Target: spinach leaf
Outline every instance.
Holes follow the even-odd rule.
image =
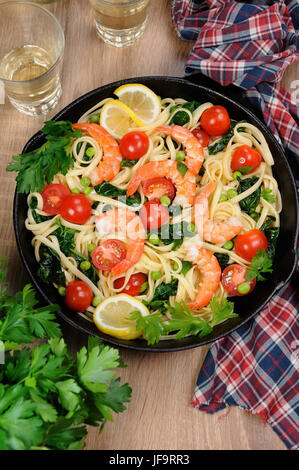
[[[31,200],[30,204],[29,206],[32,212],[32,215],[34,219],[35,223],[37,223],[38,224],[50,219],[54,216],[50,215],[51,216],[44,216],[37,213],[35,209],[37,208],[37,198],[35,197],[34,196]]]
[[[252,213],[256,208],[260,201],[261,193],[261,189],[259,185],[258,189],[244,199],[239,202],[239,203],[241,210],[242,210],[248,214]],[[240,194],[245,191],[249,189],[251,187],[258,181],[258,177],[254,176],[250,178],[240,179],[239,177],[239,185],[237,189],[238,194]]]
[[[183,260],[182,263],[182,268],[181,272],[185,277],[186,275],[192,267],[192,263],[188,262],[190,261]]]
[[[214,254],[217,259],[222,270],[223,270],[228,266],[230,258],[228,254],[224,253],[214,253]]]
[[[173,279],[170,284],[162,283],[156,288],[152,301],[152,302],[158,300],[168,300],[170,296],[176,295],[178,286],[178,279]]]
[[[279,227],[275,227],[273,228],[269,228],[264,231],[265,234],[267,238],[268,243],[267,252],[268,256],[271,260],[273,262],[275,254],[276,244],[279,233]]]
[[[75,247],[74,236],[76,232],[76,230],[68,228],[64,226],[58,221],[57,220],[57,224],[60,226],[51,234],[56,236],[58,240],[60,247],[61,250],[66,256],[70,256],[72,251]]]
[[[208,150],[210,155],[214,155],[223,150],[227,145],[231,138],[232,138],[234,133],[234,129],[239,122],[235,121],[231,121],[231,125],[230,128],[222,137],[218,142],[212,145],[208,146]],[[242,131],[245,129],[241,128],[238,130]],[[239,121],[242,122],[246,122],[244,121]]]
[[[185,175],[188,170],[188,169],[187,165],[182,162],[178,162],[177,165],[177,169],[180,173],[183,178],[184,178]]]
[[[100,184],[95,186],[94,188],[97,194],[108,197],[117,197],[120,202],[122,202],[127,205],[132,206],[137,206],[141,204],[141,199],[139,193],[137,192],[132,196],[126,197],[126,190],[124,190],[120,189],[113,185],[105,181],[104,181]]]
[[[149,302],[142,300],[143,304],[147,306],[146,307],[153,311],[158,310],[162,313],[166,312],[167,308],[167,302],[164,300],[157,300]]]
[[[138,161],[139,160],[122,160],[121,164],[119,165],[123,168],[124,167],[131,167],[135,165]]]
[[[187,123],[189,122],[190,118],[189,114],[184,111],[183,109],[188,109],[192,114],[200,105],[200,103],[196,101],[190,101],[192,102],[187,102],[181,105],[176,105],[171,107],[170,109],[170,113],[175,113],[173,112],[177,111],[173,116],[170,121],[170,124],[174,124],[182,126]],[[181,109],[181,112],[176,110]]]
[[[270,228],[273,223],[274,220],[275,222],[275,217],[273,216],[268,216],[267,218],[260,228],[261,231],[265,232],[266,229]]]
[[[157,233],[162,242],[167,245],[174,243],[173,248],[174,251],[180,247],[184,241],[184,237],[191,238],[197,234],[188,230],[188,224],[185,220],[174,224],[165,224],[160,227]]]
[[[40,278],[47,284],[55,283],[59,286],[65,286],[66,282],[65,275],[61,264],[59,255],[52,249],[44,245],[42,245],[40,249],[40,256],[39,267],[37,273]]]
[[[89,261],[87,258],[80,253],[74,250],[71,250],[72,254],[72,255],[76,261],[77,265],[77,268],[85,275],[96,285],[98,284],[99,278],[98,273],[96,269],[92,263],[91,266],[88,270],[83,271],[85,270],[80,269],[80,266],[81,262],[85,261]]]

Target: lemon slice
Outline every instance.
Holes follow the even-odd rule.
[[[138,126],[141,127],[145,126],[145,122],[144,122],[125,104],[118,100],[112,99],[105,103],[101,111],[100,118],[100,124],[115,138],[120,139],[124,135],[129,132],[130,128]]]
[[[114,94],[118,97],[120,101],[128,106],[145,124],[149,124],[155,121],[158,117],[161,111],[161,102],[159,97],[149,88],[142,84],[134,83],[130,83],[121,86],[114,91]]]
[[[144,304],[133,297],[126,294],[120,294],[115,296],[107,298],[101,303],[98,306],[95,310],[93,316],[94,322],[99,330],[114,337],[129,340],[137,338],[142,335],[142,331],[136,331],[136,322],[130,318],[130,313],[136,310],[140,312],[142,316],[146,316],[150,314]]]

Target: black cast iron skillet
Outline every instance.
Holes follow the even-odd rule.
[[[180,78],[164,77],[138,77],[109,84],[90,92],[76,100],[55,116],[54,120],[68,120],[75,122],[90,108],[103,99],[113,96],[113,90],[125,83],[135,82],[145,84],[162,97],[180,97],[187,100],[208,101],[226,107],[231,117],[236,120],[246,120],[259,128],[263,133],[268,143],[275,160],[274,175],[278,182],[282,197],[283,209],[281,216],[281,229],[278,241],[273,271],[268,280],[257,284],[253,293],[247,296],[235,298],[235,310],[239,316],[216,326],[211,334],[202,339],[195,337],[189,337],[179,340],[168,340],[149,347],[145,341],[140,339],[128,341],[113,338],[102,333],[91,323],[68,309],[54,287],[46,285],[37,277],[36,272],[38,267],[31,244],[32,234],[25,229],[25,220],[27,216],[27,208],[26,195],[16,192],[14,200],[14,227],[19,253],[32,282],[43,298],[46,303],[56,303],[60,305],[59,315],[69,323],[83,332],[96,336],[113,345],[135,350],[161,352],[187,349],[206,344],[222,337],[233,331],[246,322],[260,311],[277,291],[288,281],[295,267],[295,252],[297,228],[297,203],[295,185],[288,163],[282,149],[270,132],[253,113],[224,94]],[[41,146],[45,142],[40,131],[31,138],[22,152],[28,152]]]

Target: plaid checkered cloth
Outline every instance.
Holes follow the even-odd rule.
[[[297,0],[279,1],[272,5],[256,5],[224,0],[172,0],[172,19],[177,33],[182,40],[197,41],[189,54],[185,69],[186,76],[199,71],[223,85],[235,84],[245,90],[250,103],[262,111],[265,122],[276,137],[296,158],[299,152],[299,130],[298,126],[299,110],[292,98],[278,83],[287,67],[299,57],[299,5]],[[193,406],[208,413],[214,413],[228,406],[235,405],[259,416],[270,425],[290,449],[299,449],[299,373],[299,323],[298,319],[299,299],[296,293],[298,282],[294,279],[273,298],[260,314],[234,332],[212,345],[201,369],[192,401]]]
[[[196,41],[188,57],[185,68],[186,76],[198,71],[224,85],[235,84],[246,90],[247,97],[252,105],[262,110],[265,122],[280,143],[297,157],[299,153],[299,108],[294,100],[298,94],[299,80],[294,81],[293,97],[278,84],[288,66],[299,58],[299,0],[278,0],[272,5],[261,5],[262,1],[257,5],[225,0],[172,0],[172,18],[175,29],[180,38],[187,41]]]

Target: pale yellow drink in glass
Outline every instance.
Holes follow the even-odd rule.
[[[64,34],[56,18],[46,9],[36,5],[20,1],[13,1],[0,4],[0,80],[4,83],[7,96],[13,105],[21,112],[31,115],[46,114],[56,106],[61,96],[60,71],[60,65],[64,48]]]
[[[127,46],[132,44],[141,37],[145,29],[147,20],[147,8],[150,0],[89,0],[94,11],[95,21],[98,34],[105,42],[118,47]]]

